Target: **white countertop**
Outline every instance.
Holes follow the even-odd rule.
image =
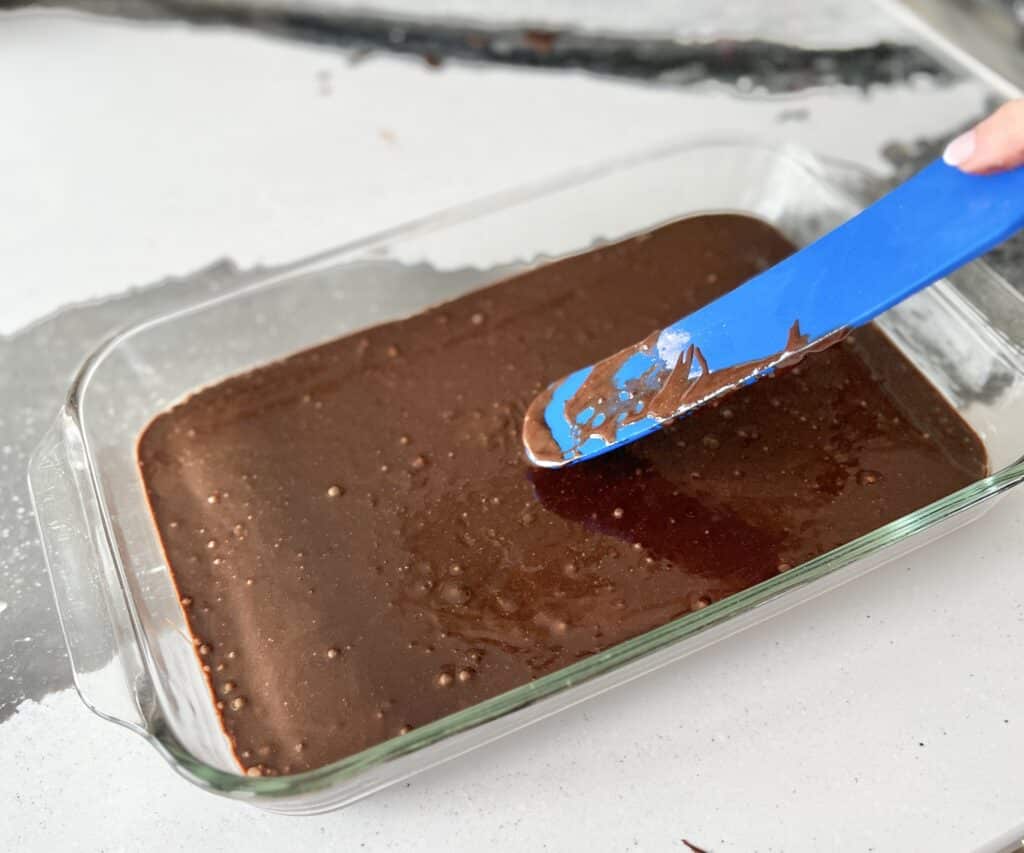
[[[334,814],[307,819],[272,816],[200,792],[180,780],[141,739],[90,714],[70,688],[24,703],[0,728],[0,848],[7,850],[604,850],[685,851],[682,838],[713,851],[969,850],[1021,820],[1020,757],[1024,752],[1024,685],[1019,660],[1024,641],[1024,494],[1013,493],[973,526],[709,650]],[[901,136],[897,125],[852,135],[821,105],[810,122],[779,122],[785,102],[737,102],[720,113],[694,115],[687,91],[562,72],[544,72],[449,64],[435,71],[412,59],[375,56],[353,66],[337,51],[230,31],[162,23],[128,24],[50,12],[0,14],[0,294],[0,335],[11,334],[70,301],[93,300],[228,256],[241,266],[285,261],[472,197],[646,145],[733,123],[736,110],[761,110],[767,134],[877,166],[879,141]],[[910,89],[879,94],[895,124],[939,136],[951,129],[951,116],[934,114],[931,91]],[[980,108],[979,91],[966,84],[954,93],[965,114]],[[875,116],[863,95],[851,90],[846,114]],[[19,605],[1,589],[0,623]]]

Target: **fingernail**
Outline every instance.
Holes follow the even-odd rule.
[[[943,159],[948,165],[956,167],[966,162],[974,153],[976,145],[976,135],[973,129],[958,136],[947,145],[943,154]]]

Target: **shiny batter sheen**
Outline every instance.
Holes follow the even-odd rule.
[[[522,455],[520,432],[526,406],[549,382],[630,344],[701,306],[793,251],[772,228],[744,216],[716,215],[687,219],[645,235],[534,270],[408,319],[348,336],[204,390],[154,420],[139,440],[139,462],[155,520],[224,726],[242,766],[254,775],[296,772],[325,764],[543,675],[764,580],[948,494],[985,474],[986,460],[978,438],[874,328],[860,329],[843,342],[618,452],[559,471],[532,470]]]

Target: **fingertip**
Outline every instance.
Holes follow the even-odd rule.
[[[947,146],[942,158],[946,163],[970,174],[987,174],[1004,171],[1024,164],[1024,99],[1019,99],[1005,104],[973,128],[955,139]]]
[[[973,128],[952,140],[946,147],[943,153],[942,158],[946,164],[954,167],[961,168],[967,163],[975,152],[977,145],[977,134]]]

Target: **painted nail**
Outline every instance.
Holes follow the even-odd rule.
[[[971,157],[975,150],[976,146],[976,135],[974,130],[970,130],[957,137],[948,144],[943,154],[943,159],[949,166],[959,166],[964,163]]]

